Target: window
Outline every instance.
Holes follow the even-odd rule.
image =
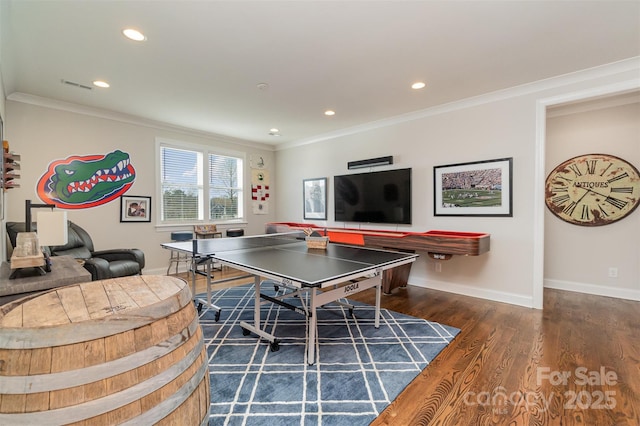
[[[243,217],[243,158],[239,155],[233,155],[212,151],[205,147],[183,147],[176,143],[172,144],[161,142],[159,146],[160,162],[160,194],[161,200],[160,219],[162,223],[176,223],[214,220],[219,221],[238,219]]]

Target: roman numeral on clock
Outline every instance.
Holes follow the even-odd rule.
[[[572,201],[563,209],[563,213],[564,213],[570,216],[572,215],[577,205],[577,203],[573,201]]]
[[[612,192],[621,193],[633,193],[633,187],[612,187],[610,191]]]
[[[598,204],[598,206],[603,217],[607,217],[609,216],[606,211],[602,208],[602,206]]]
[[[611,197],[607,197],[604,201],[620,209],[624,208],[627,204],[628,203],[624,201],[616,198]]]
[[[622,173],[624,174],[619,175],[608,180],[606,181],[609,183],[611,183],[621,179],[623,179],[629,176],[627,172]]]
[[[600,176],[603,176],[606,171],[612,166],[612,163],[609,163],[607,167],[600,173]]]
[[[568,167],[574,172],[576,176],[582,176],[582,174],[577,165],[576,164],[572,164]]]
[[[590,211],[588,206],[587,205],[583,205],[582,208],[581,220],[590,220]]]
[[[587,173],[592,175],[595,173],[597,162],[599,160],[588,160],[586,161],[587,167]]]
[[[570,200],[570,196],[567,194],[562,194],[564,195],[559,195],[552,198],[552,201],[555,205],[560,206]]]

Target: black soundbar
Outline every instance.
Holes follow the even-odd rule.
[[[348,162],[348,169],[353,169],[371,167],[378,166],[389,165],[393,164],[393,156],[387,156],[383,157],[376,158],[363,160]]]

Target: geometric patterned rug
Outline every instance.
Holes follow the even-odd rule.
[[[355,307],[352,317],[347,308],[337,304],[329,304],[318,310],[318,336],[317,361],[311,366],[305,361],[306,345],[306,317],[276,304],[261,305],[262,325],[278,338],[280,349],[274,352],[268,343],[253,335],[243,336],[239,321],[253,322],[254,284],[221,289],[212,293],[212,302],[222,308],[219,322],[215,322],[215,312],[202,308],[200,320],[208,350],[211,387],[210,425],[319,425],[344,426],[369,425],[397,396],[459,333],[459,329],[382,309],[379,329],[374,328],[374,307],[349,300]],[[263,294],[276,295],[275,289],[262,285]],[[288,302],[294,304],[300,302],[292,297]]]

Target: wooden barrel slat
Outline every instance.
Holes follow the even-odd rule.
[[[78,286],[74,286],[64,291],[57,291],[58,296],[62,306],[65,311],[70,323],[76,323],[90,320],[90,316],[87,308],[84,302],[84,297],[81,288]]]
[[[101,281],[97,281],[89,283],[79,284],[84,294],[95,295],[96,293],[104,295],[103,304],[103,311],[111,314],[107,316],[101,316],[97,318],[92,314],[92,321],[64,324],[53,327],[44,327],[30,328],[27,336],[21,327],[6,327],[2,318],[0,318],[0,327],[3,331],[0,335],[0,348],[29,348],[53,346],[57,344],[70,344],[90,340],[94,338],[110,335],[141,327],[165,317],[169,314],[177,311],[191,300],[191,293],[187,286],[180,288],[178,292],[159,303],[135,309],[135,315],[131,315],[126,311],[113,312],[103,287],[92,285]],[[32,299],[19,308],[28,315],[32,308]],[[68,291],[75,286],[70,286],[56,291]],[[91,292],[83,287],[87,284],[91,285]]]
[[[112,280],[105,283],[104,286],[106,293],[110,303],[110,309],[116,312],[138,308],[139,306],[125,290],[123,289],[118,280]]]
[[[173,424],[182,419],[207,425],[209,409],[209,380],[206,349],[189,289],[185,282],[177,278],[160,276],[138,276],[80,284],[55,290],[0,311],[0,424],[119,424],[128,422],[138,424],[162,423]],[[42,310],[36,315],[39,325],[30,317],[35,307]]]
[[[30,300],[28,309],[25,307],[22,314],[23,316],[22,327],[29,328],[39,327],[45,325],[49,326],[67,324],[69,321],[61,305],[57,292],[53,291],[44,294],[40,297]]]
[[[23,309],[21,304],[15,308],[11,310],[4,314],[2,318],[2,322],[4,327],[22,327],[22,313]],[[11,303],[12,307],[15,303]]]
[[[113,393],[100,399],[69,405],[63,408],[51,409],[45,412],[40,412],[9,414],[0,413],[0,424],[22,425],[45,424],[64,424],[92,418],[102,414],[116,412],[115,408],[120,408],[132,403],[136,403],[148,394],[165,386],[169,386],[184,373],[187,378],[183,380],[186,384],[197,371],[191,371],[195,368],[202,368],[206,371],[207,363],[203,362],[197,365],[195,361],[202,357],[204,346],[200,340],[194,347],[179,360],[161,373],[144,382],[136,384],[120,392]],[[175,391],[165,395],[165,399],[176,398]],[[184,395],[178,395],[178,399],[185,400]],[[117,418],[118,414],[111,414],[112,418]],[[112,421],[108,424],[114,424],[121,423]],[[200,380],[209,378],[201,376]]]
[[[144,280],[151,290],[161,299],[165,299],[171,296],[175,291],[168,285],[164,281],[162,276],[144,276]]]
[[[193,420],[188,416],[191,412],[200,410],[203,396],[205,396],[202,391],[203,386],[202,379],[208,375],[208,370],[206,362],[203,362],[193,374],[190,380],[181,387],[162,402],[133,421],[125,423],[130,425],[145,424],[154,424],[165,418],[173,424],[189,424]],[[182,402],[188,402],[182,407],[186,410],[172,410],[172,407]],[[169,415],[178,419],[167,418]],[[205,403],[209,404],[208,399]]]
[[[36,354],[31,357],[31,362],[28,368],[28,374],[17,376],[4,376],[0,382],[0,394],[27,394],[44,392],[89,384],[95,381],[105,379],[119,373],[140,367],[171,352],[182,344],[190,336],[195,335],[199,323],[195,317],[188,328],[166,340],[122,358],[113,360],[107,364],[102,344],[91,345],[85,348],[85,360],[82,376],[74,370],[69,370],[57,372],[51,372],[51,348],[36,349],[40,351],[48,351],[49,354]]]
[[[95,282],[87,283],[82,286],[83,294],[89,314],[92,319],[100,319],[112,314],[110,302],[104,286],[104,281],[93,281]]]
[[[157,294],[156,295],[146,281],[143,281],[145,285],[143,286],[137,281],[129,279],[119,281],[121,287],[138,306],[147,306],[162,300]]]

